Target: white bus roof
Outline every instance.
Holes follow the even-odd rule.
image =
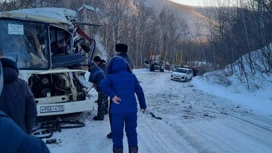
[[[70,10],[71,9],[60,8],[50,7],[46,7],[44,8],[36,8],[26,9],[14,10],[10,11],[0,12],[0,18],[10,18],[26,20],[38,21],[43,22],[56,24],[60,24],[64,25],[73,26],[73,25],[71,22],[71,20],[76,20],[77,15],[76,11]]]

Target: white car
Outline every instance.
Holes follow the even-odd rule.
[[[174,70],[171,75],[171,80],[182,81],[191,81],[193,76],[193,70],[188,68],[178,68]]]

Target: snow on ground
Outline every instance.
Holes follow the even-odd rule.
[[[150,72],[146,69],[137,69],[134,71],[144,90],[148,108],[146,114],[138,113],[138,129],[139,153],[202,153],[206,152],[213,153],[270,153],[272,149],[272,114],[271,105],[272,101],[271,94],[263,90],[255,93],[241,92],[237,93],[230,88],[225,88],[207,83],[200,77],[194,77],[191,82],[178,82],[170,80],[170,72]],[[110,131],[108,115],[104,121],[95,121],[91,119],[96,115],[96,106],[91,111],[82,113],[78,116],[86,125],[85,127],[76,129],[65,129],[60,132],[55,132],[52,138],[58,139],[60,144],[49,144],[48,147],[52,153],[108,153],[112,152],[112,140],[105,137]],[[124,136],[124,152],[127,152],[127,145],[126,136]],[[93,90],[93,99],[89,102],[93,102],[96,98],[96,94]],[[162,118],[161,120],[153,117],[150,113]]]
[[[233,103],[245,106],[256,111],[258,111],[258,113],[268,114],[272,115],[272,109],[271,111],[272,105],[272,96],[271,92],[272,88],[272,83],[267,82],[261,86],[263,87],[254,92],[247,91],[244,86],[242,86],[235,82],[235,86],[232,86],[226,87],[216,84],[209,83],[201,76],[199,76],[193,80],[192,83],[194,85],[199,89],[207,92],[214,95],[231,100]]]

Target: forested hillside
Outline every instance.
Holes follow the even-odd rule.
[[[161,60],[176,65],[187,65],[196,66],[204,72],[223,68],[227,65],[238,61],[242,77],[250,73],[254,75],[257,70],[254,66],[256,61],[250,53],[259,49],[261,50],[262,63],[257,65],[266,69],[263,73],[270,75],[272,71],[272,52],[269,46],[272,40],[271,19],[272,5],[271,1],[255,0],[247,2],[238,0],[235,0],[223,5],[216,0],[212,3],[218,3],[217,7],[207,8],[197,8],[174,3],[167,0],[103,0],[105,1],[89,0],[79,1],[73,0],[4,0],[1,4],[1,11],[24,8],[39,7],[64,7],[76,10],[84,4],[99,8],[100,12],[92,13],[84,11],[79,14],[79,18],[83,18],[85,22],[97,24],[102,24],[100,28],[95,27],[90,28],[90,32],[95,38],[97,42],[97,54],[102,55],[107,58],[114,54],[114,44],[120,42],[129,44],[129,53],[136,68],[144,67],[144,61],[149,58],[150,54],[155,52],[161,55]],[[248,54],[246,61],[248,61],[250,66],[251,72],[245,72],[243,62],[245,59],[241,58],[244,54]],[[235,70],[230,68],[230,72]]]

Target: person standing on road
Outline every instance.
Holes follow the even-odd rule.
[[[135,95],[136,94],[139,101],[140,108],[143,113],[145,113],[146,105],[144,93],[141,87],[137,78],[134,74],[128,72],[127,65],[126,61],[120,57],[114,57],[114,60],[112,62],[111,73],[106,76],[99,84],[100,87],[112,100],[110,108],[111,120],[111,126],[113,145],[113,153],[123,153],[123,130],[125,124],[125,130],[127,137],[129,149],[129,153],[138,153],[138,142],[136,129],[137,127],[137,101]]]
[[[105,76],[107,73],[107,62],[106,61],[101,59],[99,56],[95,56],[93,59],[93,60],[96,64],[97,66],[103,70]],[[94,101],[96,102],[99,100]]]
[[[98,98],[97,103],[98,107],[97,116],[94,116],[93,120],[104,120],[104,114],[105,116],[108,112],[108,96],[100,89],[99,84],[100,82],[105,76],[104,72],[94,63],[96,62],[90,61],[89,60],[88,67],[90,74],[89,78],[89,82],[93,83],[93,87],[95,88],[98,93]]]
[[[2,93],[0,97],[0,110],[1,110],[11,118],[25,133],[30,134],[31,134],[32,131],[34,126],[37,114],[37,110],[35,101],[34,100],[34,96],[29,87],[26,81],[22,80],[23,79],[18,78],[19,72],[16,62],[8,58],[2,57],[0,59],[3,69],[3,76],[4,82],[3,89]]]
[[[0,111],[0,129],[1,133],[0,140],[0,153],[50,153],[50,152],[45,143],[41,140],[40,139],[25,133],[18,125],[1,110]],[[1,61],[0,64],[0,96],[2,92],[3,87],[4,82],[3,75],[3,71]],[[1,100],[0,102],[1,104],[5,101]]]
[[[126,62],[128,72],[131,73],[133,72],[133,64],[130,59],[127,53],[128,50],[128,46],[125,44],[119,43],[115,45],[115,54],[109,61],[109,63],[107,69],[107,74],[113,73],[112,72],[112,65],[113,61],[117,58],[115,57],[120,57],[124,58],[124,59]],[[112,137],[112,133],[110,132],[111,133],[107,134],[107,138],[111,139]],[[110,127],[111,125],[111,116],[109,112]]]
[[[119,43],[115,45],[115,55],[111,57],[108,64],[108,68],[107,72],[108,74],[111,73],[112,61],[113,58],[117,56],[124,58],[126,62],[129,67],[128,66],[128,71],[132,73],[133,71],[133,64],[129,57],[127,53],[128,49],[128,46],[125,44]]]

